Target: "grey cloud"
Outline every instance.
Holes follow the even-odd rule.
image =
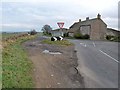
[[[43,25],[48,24],[52,26],[54,28],[58,28],[57,24],[55,24],[59,21],[61,21],[65,22],[65,27],[69,28],[69,26],[80,19],[85,20],[86,17],[95,18],[98,13],[102,14],[103,21],[104,19],[108,24],[108,26],[113,27],[117,27],[116,20],[111,19],[112,18],[116,19],[117,17],[117,12],[116,7],[111,7],[113,8],[103,10],[101,11],[97,11],[89,8],[89,7],[79,4],[80,2],[77,4],[73,2],[75,1],[70,1],[70,3],[67,2],[69,2],[68,0],[64,1],[58,1],[60,0],[53,2],[40,2],[35,4],[33,3],[28,3],[23,2],[21,3],[4,3],[3,6],[3,23],[16,23],[29,24],[34,26],[33,28],[39,29],[39,30],[41,29]],[[108,18],[110,19],[106,19],[107,18]],[[26,28],[21,28],[24,29]],[[113,22],[115,23],[112,23]]]

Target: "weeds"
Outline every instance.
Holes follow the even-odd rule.
[[[59,45],[64,46],[69,46],[74,45],[72,43],[67,40],[57,41],[52,41],[48,39],[44,40],[43,39],[42,43],[49,44]]]

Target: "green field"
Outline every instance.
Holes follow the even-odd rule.
[[[32,63],[28,58],[28,56],[26,52],[21,45],[21,43],[25,42],[26,41],[35,37],[37,36],[29,36],[29,39],[28,37],[24,37],[19,39],[13,43],[11,43],[6,47],[3,49],[2,56],[2,71],[3,69],[2,76],[2,88],[30,88],[34,87],[34,84],[32,78],[32,72],[33,68]],[[8,34],[7,38],[9,36]],[[6,37],[5,35],[4,37]]]

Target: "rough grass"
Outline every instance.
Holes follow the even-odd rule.
[[[47,40],[43,40],[42,43],[47,44],[59,45],[64,46],[69,46],[74,44],[68,41],[69,40],[56,41],[52,41],[49,39],[45,39]]]
[[[32,88],[34,85],[32,78],[32,62],[29,60],[28,59],[27,53],[24,50],[21,45],[21,43],[26,41],[27,40],[32,38],[28,37],[30,38],[25,37],[27,38],[22,38],[13,43],[9,44],[8,45],[6,48],[3,48],[2,57],[2,71],[3,69],[2,76],[2,88]]]

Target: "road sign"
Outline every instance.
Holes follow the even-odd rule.
[[[57,23],[59,27],[59,28],[63,28],[64,22],[59,22]]]

